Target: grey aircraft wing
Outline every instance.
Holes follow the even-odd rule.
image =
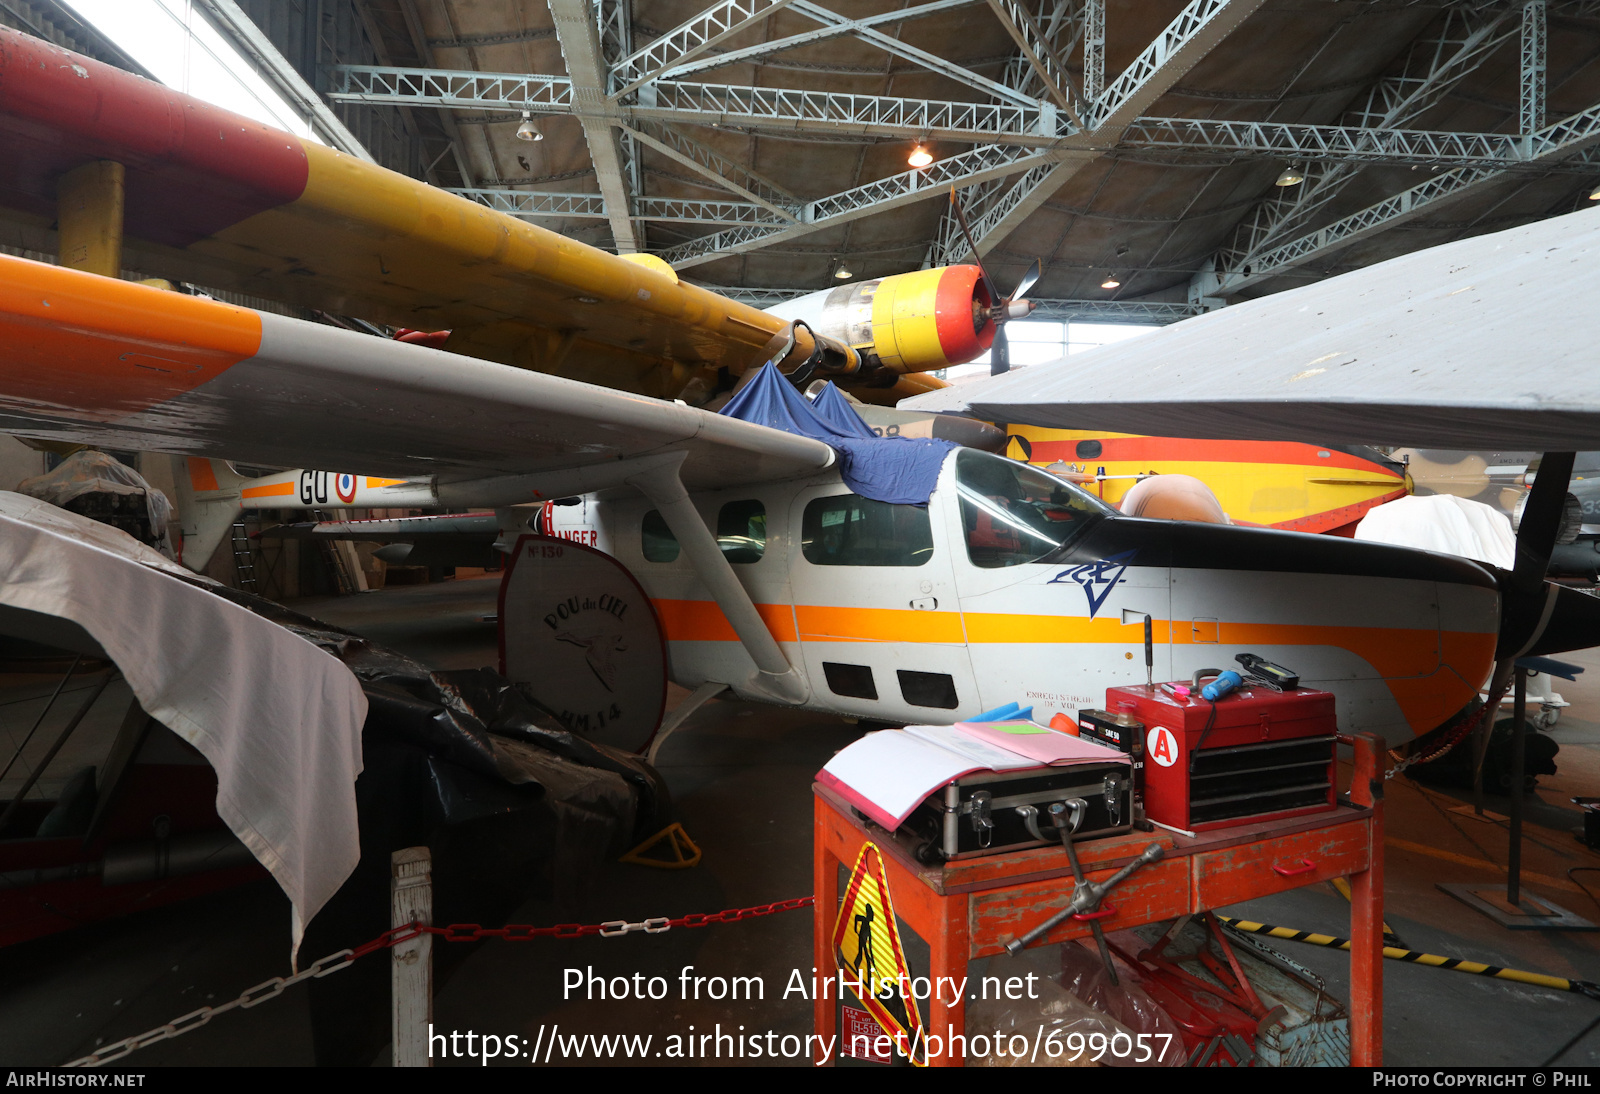
[[[912,410],[965,410],[989,420],[1062,428],[1101,429],[1165,436],[1407,445],[1461,449],[1495,446],[1547,452],[1600,448],[1600,209],[1592,209],[1407,255],[1308,286],[1228,307],[1083,354],[934,392],[900,404]]]

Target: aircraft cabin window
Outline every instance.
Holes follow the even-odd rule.
[[[932,533],[927,508],[910,505],[900,505],[870,500],[851,493],[814,499],[806,505],[802,518],[802,554],[812,564],[830,566],[884,566],[911,567],[924,565],[933,555]]]
[[[940,709],[954,709],[960,705],[953,678],[949,674],[904,670],[896,670],[903,698],[910,705]]]
[[[651,510],[644,515],[641,528],[641,543],[642,553],[646,561],[658,563],[668,563],[678,560],[680,545],[658,510]]]
[[[1081,533],[1093,521],[1116,510],[1081,489],[1027,465],[973,450],[962,450],[956,458],[956,479],[969,558],[979,568],[999,568],[1032,562],[1054,552]]]
[[[763,555],[766,541],[766,516],[763,503],[755,499],[727,503],[720,508],[717,521],[717,537],[720,548],[730,563],[747,564],[759,562]]]
[[[865,666],[827,662],[823,662],[824,675],[830,690],[836,695],[873,700],[879,699],[872,670],[869,666]]]

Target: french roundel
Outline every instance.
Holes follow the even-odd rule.
[[[1146,749],[1147,758],[1162,767],[1172,767],[1178,758],[1178,747],[1175,735],[1167,728],[1159,725],[1152,728],[1147,736]]]
[[[341,500],[347,503],[353,502],[356,491],[356,477],[352,474],[338,474],[335,480],[335,487],[337,495]]]

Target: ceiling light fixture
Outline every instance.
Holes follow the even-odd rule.
[[[834,274],[834,278],[842,280],[851,278],[853,274],[848,268],[846,264],[841,262]]]
[[[909,155],[907,162],[911,167],[921,169],[932,163],[933,157],[923,141],[919,141]]]
[[[1302,170],[1296,165],[1290,165],[1276,178],[1275,185],[1279,187],[1286,187],[1298,185],[1305,181],[1305,176]]]
[[[1108,273],[1105,279],[1101,284],[1101,288],[1106,289],[1114,289],[1120,287],[1121,283],[1114,273]]]
[[[1588,195],[1588,199],[1592,201],[1600,201],[1600,186],[1598,186]]]
[[[544,140],[543,135],[531,119],[531,112],[525,110],[522,114],[522,120],[515,134],[518,139],[525,141],[534,142]]]

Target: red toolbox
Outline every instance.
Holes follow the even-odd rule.
[[[1257,686],[1233,692],[1212,703],[1195,691],[1186,698],[1177,698],[1162,685],[1108,688],[1106,695],[1106,711],[1131,715],[1144,725],[1144,807],[1147,818],[1174,829],[1192,832],[1332,809],[1336,807],[1334,762],[1336,738],[1335,701],[1332,693],[1306,688],[1280,692]]]

